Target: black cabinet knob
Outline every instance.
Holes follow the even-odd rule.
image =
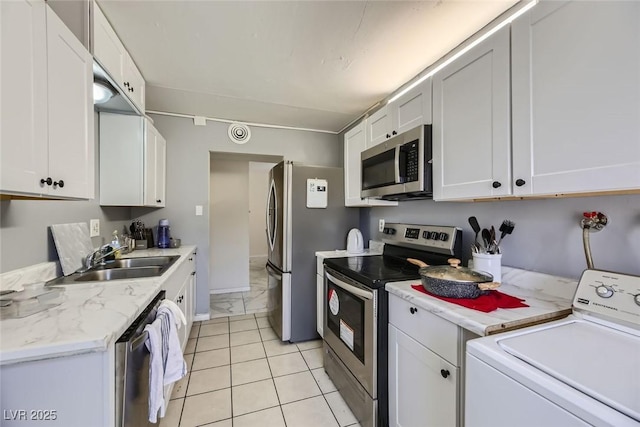
[[[522,179],[517,179],[515,182],[516,186],[520,187],[524,185],[525,185],[526,181]]]
[[[497,189],[497,188],[501,187],[501,183],[497,181],[495,181],[492,183],[492,187]]]
[[[194,272],[191,273],[192,276],[195,276],[196,274],[195,270]]]
[[[128,82],[124,82],[124,86],[128,88],[130,85],[130,83]]]
[[[193,257],[191,257],[190,256],[189,261],[193,261]]]
[[[161,199],[157,199],[156,202],[157,203],[161,203]]]
[[[134,89],[131,87],[129,87],[128,90],[130,92],[134,92]]]
[[[47,177],[49,178],[39,180],[41,181],[39,182],[44,185],[45,184],[50,185],[48,186],[52,185],[52,181],[53,182],[51,177]]]
[[[395,131],[392,131],[392,135],[397,135],[397,131],[393,130]]]
[[[411,314],[415,314],[418,310],[416,309],[418,308],[410,307],[410,310]]]
[[[387,133],[386,136],[386,138],[390,138],[391,136],[391,135]]]
[[[62,180],[57,181],[53,182],[53,187],[59,186],[61,188],[65,187],[64,186],[64,181]]]
[[[447,370],[443,369],[442,368],[440,372],[442,376],[442,377],[446,379],[450,374],[451,373]]]

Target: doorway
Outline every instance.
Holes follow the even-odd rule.
[[[210,157],[210,192],[209,196],[210,212],[210,275],[209,279],[211,318],[260,312],[266,310],[266,287],[267,283],[265,267],[267,254],[267,247],[265,233],[265,214],[269,171],[283,157],[245,154],[211,152]]]

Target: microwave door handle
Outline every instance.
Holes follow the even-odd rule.
[[[401,146],[399,145],[395,147],[394,165],[395,171],[395,183],[399,184],[402,183],[400,173],[400,156]]]
[[[341,280],[336,278],[327,272],[325,271],[327,278],[332,282],[337,285],[341,288],[350,292],[353,294],[365,299],[370,300],[373,298],[373,293],[369,292],[347,283]]]

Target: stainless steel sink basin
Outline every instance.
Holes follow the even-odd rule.
[[[47,282],[46,286],[63,285],[95,281],[101,282],[107,281],[153,277],[160,276],[178,260],[181,256],[154,256],[152,257],[126,258],[107,262],[105,265],[99,265],[83,273],[75,273],[68,276],[61,277]]]
[[[152,257],[130,258],[123,258],[108,262],[102,267],[106,269],[123,268],[148,267],[151,266],[171,266],[180,256],[154,256]]]
[[[124,268],[111,268],[99,270],[91,270],[85,273],[79,274],[76,278],[72,279],[77,282],[96,281],[106,281],[124,279],[131,279],[157,276],[161,275],[165,268],[161,266],[146,266],[148,267]]]

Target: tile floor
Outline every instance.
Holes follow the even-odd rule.
[[[215,318],[246,314],[264,312],[267,307],[267,292],[268,276],[265,268],[266,258],[252,258],[250,261],[250,291],[220,294],[212,294],[210,297],[211,319]]]
[[[322,367],[322,340],[317,340],[294,344],[280,342],[269,325],[265,313],[259,313],[213,319],[208,321],[194,323],[185,353],[189,374],[175,385],[166,413],[160,424],[164,427],[249,427],[253,426],[270,427],[335,427],[358,426],[356,419],[346,405]]]

